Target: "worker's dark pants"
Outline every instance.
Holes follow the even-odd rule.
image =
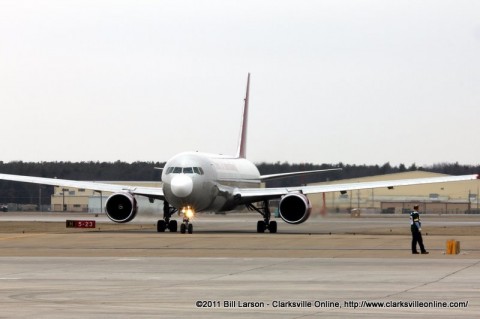
[[[422,237],[421,232],[416,229],[412,229],[412,253],[417,252],[416,247],[417,243],[419,244],[421,252],[426,252],[425,247],[424,249],[423,241]]]

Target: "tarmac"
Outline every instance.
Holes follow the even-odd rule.
[[[314,217],[301,225],[288,225],[280,221],[277,234],[256,234],[256,214],[204,215],[194,220],[194,234],[156,233],[153,217],[141,217],[133,223],[120,225],[107,222],[106,217],[89,214],[27,213],[0,214],[0,318],[177,318],[184,317],[209,318],[343,318],[347,317],[390,318],[420,317],[425,318],[472,318],[480,316],[480,245],[478,241],[480,216],[423,216],[424,240],[430,255],[411,255],[408,216],[366,216],[358,218],[343,216]],[[65,227],[65,219],[97,220],[96,229],[73,229]],[[461,254],[445,255],[445,243],[449,238],[461,241]]]

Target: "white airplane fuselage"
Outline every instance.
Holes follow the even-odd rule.
[[[238,204],[235,200],[235,190],[239,188],[256,188],[260,187],[260,174],[256,166],[251,162],[243,158],[235,158],[227,156],[196,152],[188,152],[178,154],[169,160],[165,165],[162,173],[163,191],[166,199],[171,205],[180,210],[190,207],[194,212],[207,211],[220,211],[233,210]]]

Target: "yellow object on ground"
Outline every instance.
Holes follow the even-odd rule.
[[[446,254],[459,254],[460,252],[460,242],[452,239],[451,240],[447,240],[446,245]]]

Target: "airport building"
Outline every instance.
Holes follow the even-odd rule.
[[[86,189],[67,187],[59,187],[55,186],[53,195],[51,197],[51,211],[85,212],[96,213],[102,212],[106,201],[112,193],[108,192],[96,192],[92,190]],[[134,186],[155,187],[161,187],[163,182],[150,182],[114,181],[104,182],[104,183]],[[160,201],[155,201],[154,203],[150,203],[147,198],[141,196],[137,196],[137,203],[143,208],[153,209],[158,208],[158,209],[163,208],[163,203]]]

